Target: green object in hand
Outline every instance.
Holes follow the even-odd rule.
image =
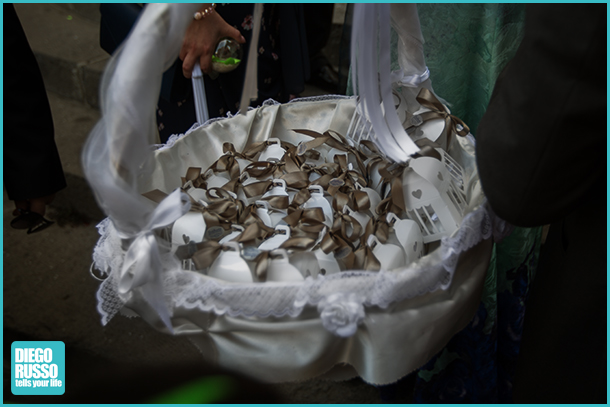
[[[230,57],[230,58],[225,59],[221,59],[213,55],[212,58],[212,62],[217,63],[219,63],[227,65],[237,65],[242,61],[239,59]]]

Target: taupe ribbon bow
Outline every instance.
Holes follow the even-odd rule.
[[[462,120],[450,113],[446,106],[442,104],[430,90],[426,88],[422,88],[415,99],[420,103],[420,105],[432,110],[412,117],[418,117],[422,119],[422,122],[435,119],[444,119],[445,123],[441,136],[445,135],[447,139],[447,145],[449,145],[450,138],[454,134],[464,137],[469,133],[470,129]],[[458,130],[457,125],[462,125],[462,129]],[[412,124],[406,130],[416,126]]]

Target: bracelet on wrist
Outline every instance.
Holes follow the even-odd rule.
[[[216,7],[216,3],[211,3],[211,6],[207,7],[200,11],[195,12],[193,16],[194,20],[200,20],[206,17],[212,13]]]

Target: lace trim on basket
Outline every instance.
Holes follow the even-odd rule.
[[[392,303],[449,287],[460,255],[480,242],[491,237],[498,222],[484,204],[477,209],[465,216],[459,229],[453,236],[442,239],[440,247],[423,259],[400,271],[380,272],[348,271],[328,276],[320,276],[316,279],[309,277],[303,282],[289,283],[226,284],[198,273],[179,269],[169,269],[164,274],[164,288],[166,296],[171,298],[171,308],[180,307],[214,313],[218,315],[267,317],[298,316],[306,305],[322,307],[320,313],[325,313],[324,303],[332,294],[340,294],[353,301],[356,297],[361,305],[386,308]],[[102,323],[106,324],[124,304],[117,292],[114,270],[120,270],[123,252],[120,248],[120,240],[107,218],[99,226],[101,237],[94,251],[94,258],[99,269],[110,270],[109,278],[102,283],[98,292],[98,310],[102,316]]]

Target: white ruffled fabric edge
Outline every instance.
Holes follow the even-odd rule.
[[[213,123],[233,118],[235,116],[229,111],[225,117],[217,117],[209,119],[204,124],[195,123],[183,134],[175,134],[170,136],[166,142],[167,143],[152,145],[153,149],[161,151],[170,148],[180,139],[186,136],[194,131],[203,127],[206,127]],[[356,98],[355,96],[335,95],[323,95],[319,96],[315,96],[296,98],[287,103],[312,102],[317,102],[348,99]],[[258,107],[272,106],[282,104],[272,99],[268,99]],[[256,109],[249,106],[248,111]]]
[[[322,317],[327,308],[321,304],[328,303],[331,295],[340,294],[352,303],[356,301],[366,308],[376,306],[384,309],[393,303],[449,287],[460,255],[483,240],[498,236],[501,231],[509,234],[510,228],[492,213],[485,203],[464,217],[461,226],[453,236],[442,239],[440,247],[417,262],[400,271],[380,272],[348,271],[328,276],[310,277],[300,283],[258,283],[242,284],[228,283],[205,276],[199,273],[180,269],[167,269],[163,274],[163,286],[165,297],[170,299],[169,312],[177,308],[194,309],[219,315],[266,318],[270,316],[279,317],[285,316],[298,317],[306,306],[318,306],[318,311]],[[121,247],[121,240],[108,218],[97,225],[101,236],[94,250],[94,261],[97,268],[108,274],[108,278],[102,283],[97,294],[98,304],[97,308],[102,317],[102,325],[107,324],[125,304],[118,293],[116,276],[121,267],[125,251]],[[333,332],[339,335],[352,330],[340,326]],[[357,316],[346,315],[346,321],[362,320]],[[347,304],[344,308],[359,311],[360,307]],[[333,299],[335,306],[338,300]]]

